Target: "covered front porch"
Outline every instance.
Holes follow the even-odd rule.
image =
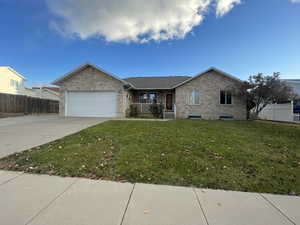
[[[147,117],[153,117],[151,110],[151,105],[155,104],[160,105],[163,107],[163,118],[175,118],[175,113],[176,109],[175,102],[175,90],[171,89],[172,90],[132,90],[131,93],[131,99],[130,103],[131,105],[136,107],[138,115],[138,116]]]

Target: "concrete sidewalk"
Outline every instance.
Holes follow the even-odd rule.
[[[4,171],[0,171],[0,224],[8,225],[99,225],[208,225],[283,225],[300,224],[300,197],[228,191],[201,189],[170,186],[122,183],[74,178],[65,178],[43,175],[34,175]]]

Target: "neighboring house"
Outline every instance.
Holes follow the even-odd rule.
[[[275,121],[292,122],[300,122],[300,79],[283,79],[286,83],[288,85],[292,88],[297,97],[293,102],[287,102],[275,104],[270,104],[265,107],[259,114],[259,118],[262,119]]]
[[[288,86],[289,85],[292,88],[294,92],[297,96],[296,100],[294,101],[296,104],[300,104],[300,79],[284,79],[284,80]]]
[[[150,104],[155,103],[160,103],[164,105],[164,109],[165,115],[172,116],[178,118],[187,118],[191,116],[197,116],[206,119],[214,119],[229,118],[241,120],[246,119],[246,105],[245,101],[241,96],[237,96],[233,94],[232,90],[238,88],[242,85],[242,81],[230,75],[215,68],[211,68],[193,77],[183,76],[155,77],[140,77],[121,79],[104,71],[96,66],[89,64],[85,64],[53,82],[53,84],[60,86],[60,116],[67,116],[92,117],[125,117],[128,110],[131,104],[139,105],[139,113],[150,113]]]
[[[36,87],[30,88],[25,86],[25,81],[27,80],[24,76],[17,72],[13,69],[11,67],[1,66],[0,69],[0,93],[16,95],[23,95],[38,98],[44,99],[55,100],[59,101],[60,97],[59,96],[59,89],[56,87]]]
[[[26,95],[32,97],[44,99],[54,100],[59,101],[60,99],[59,94],[59,90],[58,88],[46,87],[33,87],[31,88],[27,88],[27,92]]]
[[[54,92],[59,95],[59,91],[60,92],[58,87],[55,87],[45,86],[41,88],[45,89],[50,90]]]
[[[20,95],[24,94],[25,86],[24,88],[24,83],[26,80],[26,78],[22,75],[10,67],[4,66],[0,66],[0,93],[19,95]]]
[[[298,121],[300,121],[300,79],[285,79],[284,81],[291,87],[292,87],[295,94],[297,95],[295,100],[293,101],[294,109],[293,109],[295,114],[299,114],[293,117]]]

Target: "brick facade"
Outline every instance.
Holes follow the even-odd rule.
[[[232,116],[238,120],[245,120],[247,115],[246,106],[246,101],[241,96],[233,95],[232,98],[232,104],[224,105],[220,103],[220,91],[229,91],[237,88],[242,84],[233,78],[227,76],[216,70],[209,70],[209,71],[175,88],[169,90],[160,91],[162,103],[165,103],[165,93],[173,93],[173,99],[176,106],[176,118],[187,118],[191,115],[201,115],[203,119],[215,120],[220,118],[220,116]],[[77,72],[68,78],[59,82],[60,88],[60,115],[65,116],[65,94],[71,91],[104,91],[115,92],[118,94],[117,101],[117,113],[118,117],[125,117],[130,104],[135,102],[134,96],[137,96],[141,92],[132,90],[128,91],[124,88],[124,83],[110,75],[103,72],[92,66],[87,66]],[[190,97],[193,90],[197,90],[200,91],[200,104],[196,105],[190,105]],[[147,90],[147,92],[152,92],[151,90]]]
[[[247,114],[246,107],[246,103],[244,99],[240,96],[233,95],[231,105],[224,105],[220,104],[220,90],[229,90],[236,89],[241,84],[233,79],[227,77],[219,73],[214,71],[210,71],[180,86],[175,89],[176,114],[176,118],[187,118],[189,115],[194,114],[201,115],[203,119],[216,120],[220,118],[220,116],[232,116],[238,120],[245,120]],[[198,90],[201,92],[200,97],[200,105],[191,105],[189,101],[192,90]]]
[[[74,75],[60,84],[60,107],[59,111],[61,116],[65,116],[65,93],[68,91],[110,91],[118,93],[117,108],[118,117],[125,117],[125,112],[128,107],[129,102],[128,99],[128,94],[126,90],[124,90],[124,83],[118,80],[113,77],[102,72],[92,67],[88,67]]]

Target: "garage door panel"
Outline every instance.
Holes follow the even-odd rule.
[[[88,117],[117,117],[117,92],[69,92],[67,99],[67,116]]]

